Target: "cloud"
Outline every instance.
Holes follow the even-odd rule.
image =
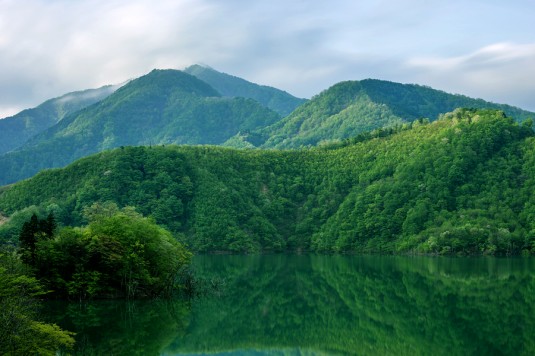
[[[532,69],[531,20],[525,4],[492,2],[486,0],[437,2],[418,0],[382,0],[374,2],[339,0],[327,2],[300,0],[274,0],[270,1],[218,0],[30,0],[24,1],[0,0],[0,113],[35,106],[45,100],[72,91],[118,83],[140,76],[155,68],[183,68],[194,63],[205,63],[216,69],[262,84],[278,87],[298,96],[309,97],[341,80],[375,78],[432,85],[438,88],[501,101],[508,101],[526,107],[527,100],[535,91],[529,82],[535,82]],[[499,26],[503,15],[516,19],[515,26]]]
[[[407,60],[405,67],[407,72],[411,74],[412,78],[419,82],[472,96],[482,97],[488,100],[516,105],[530,110],[535,111],[535,102],[534,98],[535,88],[535,43],[520,44],[505,42],[486,46],[469,53],[458,56],[444,57],[417,57]]]

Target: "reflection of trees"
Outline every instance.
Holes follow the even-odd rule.
[[[532,260],[408,258],[404,257],[278,256],[247,257],[225,256],[202,257],[197,260],[198,274],[226,279],[224,297],[202,298],[192,305],[192,327],[185,336],[177,338],[170,348],[174,350],[202,352],[239,349],[301,348],[332,352],[368,354],[531,354],[535,349],[535,321],[534,317],[535,285]]]
[[[77,347],[80,354],[117,354],[202,353],[241,350],[283,350],[289,353],[302,354],[308,351],[347,354],[393,354],[398,355],[439,354],[535,354],[535,261],[531,259],[390,257],[328,256],[300,256],[272,255],[268,256],[199,256],[194,259],[196,277],[207,285],[208,289],[189,304],[176,301],[98,302],[83,304],[57,305],[54,321],[63,328],[77,332]],[[210,293],[210,288],[216,288],[216,293]]]
[[[106,301],[90,302],[82,304],[74,303],[64,303],[48,302],[47,307],[49,315],[54,315],[54,321],[67,329],[77,332],[75,350],[77,354],[88,355],[158,355],[178,336],[183,334],[189,320],[189,308],[186,303],[177,301],[154,300],[129,302],[123,301]]]

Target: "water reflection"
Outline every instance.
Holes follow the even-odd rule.
[[[200,353],[271,354],[412,354],[535,354],[535,324],[535,262],[531,259],[326,256],[274,256],[198,256],[195,260],[197,275],[215,292],[204,294],[192,301],[191,306],[178,302],[172,309],[164,302],[136,306],[136,312],[131,314],[117,301],[91,313],[56,314],[62,326],[79,332],[82,337],[81,345],[88,350],[113,350],[115,354],[122,354],[123,348],[112,349],[121,344],[127,354],[196,354]]]
[[[75,353],[82,355],[158,355],[175,339],[185,333],[189,319],[189,303],[182,301],[169,301],[158,300],[154,301],[136,301],[132,302],[120,301],[97,301],[86,303],[47,302],[47,314],[51,321],[61,326],[65,329],[76,332],[76,346]]]

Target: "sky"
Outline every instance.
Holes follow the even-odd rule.
[[[274,86],[299,97],[310,98],[340,81],[371,78],[425,85],[445,91],[513,105],[535,112],[535,0],[329,0],[265,0],[0,0],[0,117],[6,117],[26,108],[34,107],[46,100],[69,92],[119,83],[144,75],[154,68],[182,69],[193,64],[202,64],[259,84]]]

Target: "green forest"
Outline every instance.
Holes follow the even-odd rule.
[[[47,168],[64,166],[79,158],[104,150],[127,145],[178,144],[208,144],[215,145],[222,144],[240,131],[249,131],[272,124],[280,119],[280,115],[252,99],[240,97],[224,97],[206,83],[184,72],[173,70],[154,70],[148,74],[130,82],[103,100],[67,116],[57,124],[33,136],[17,149],[0,156],[0,184],[8,184],[32,176],[41,170]]]
[[[510,106],[448,93],[423,86],[368,79],[360,81],[347,81],[336,84],[308,100],[300,99],[278,89],[259,85],[201,66],[191,66],[184,71],[172,70],[155,70],[127,83],[112,93],[105,91],[109,95],[96,102],[74,100],[85,93],[72,94],[46,103],[36,108],[0,123],[0,130],[16,142],[4,151],[0,148],[0,185],[11,184],[34,175],[43,169],[61,167],[88,155],[122,146],[183,144],[192,145],[217,145],[236,148],[287,149],[309,148],[320,145],[330,145],[378,129],[392,129],[419,120],[435,121],[440,115],[461,107],[497,109],[521,123],[535,114]]]
[[[535,255],[535,139],[533,113],[424,87],[374,80],[340,82],[309,100],[300,99],[278,89],[262,86],[198,65],[183,70],[155,70],[122,86],[68,94],[4,120],[0,131],[9,136],[0,147],[0,354],[53,354],[75,350],[71,325],[43,319],[39,312],[42,299],[85,301],[99,299],[144,299],[157,310],[169,309],[168,326],[180,330],[185,343],[173,344],[171,330],[164,328],[154,333],[154,345],[145,343],[146,336],[135,335],[131,345],[153,351],[162,343],[177,349],[197,350],[197,336],[184,334],[190,309],[186,301],[167,300],[178,293],[219,293],[219,281],[191,268],[192,253],[268,254],[282,252],[337,254],[474,255]],[[328,336],[321,348],[340,353],[355,347],[348,334],[341,337],[348,345],[337,344],[341,336],[319,329],[312,332],[304,344],[314,349],[318,333]],[[297,284],[329,289],[345,277],[318,269],[319,281],[298,277]],[[389,328],[404,329],[403,322],[410,314],[374,330],[373,314],[366,326],[374,334],[387,337]],[[302,322],[315,326],[324,322],[304,312],[300,317],[285,318],[292,331]],[[363,285],[377,295],[367,276],[348,276],[359,281],[355,291],[339,291],[339,295],[360,296]],[[245,336],[245,347],[255,348],[254,337],[230,322],[227,331]],[[155,320],[152,315],[132,318],[131,323],[144,325]],[[210,329],[220,321],[212,315],[199,323]],[[237,294],[248,282],[248,274],[231,287]],[[80,310],[73,312],[86,329],[85,319],[94,317]],[[506,345],[503,337],[485,351],[493,352]],[[411,345],[395,340],[395,348],[408,353]],[[395,292],[392,300],[382,300],[390,308],[401,294]],[[208,299],[207,310],[218,310],[219,306]],[[402,289],[394,275],[387,284]],[[232,277],[232,265],[218,268]],[[247,308],[237,308],[234,315],[247,314]],[[323,295],[317,288],[307,288],[313,295]],[[273,338],[285,344],[285,334]],[[469,336],[461,341],[472,348]],[[81,332],[87,343],[92,337]],[[257,331],[266,326],[253,324]],[[519,281],[529,287],[531,280]],[[309,302],[298,298],[294,304]]]
[[[211,146],[177,146],[123,147],[81,159],[62,169],[45,170],[32,178],[3,188],[0,197],[0,210],[4,218],[0,230],[0,240],[6,244],[16,244],[21,226],[35,213],[41,220],[53,212],[59,226],[85,226],[90,222],[83,211],[95,204],[115,204],[120,208],[126,207],[152,219],[190,249],[200,252],[224,251],[246,253],[277,251],[319,251],[323,252],[491,255],[535,254],[535,146],[531,120],[519,124],[499,110],[458,109],[432,122],[420,120],[362,134],[353,138],[303,150],[240,150]]]
[[[247,137],[242,139],[262,148],[292,148],[309,147],[343,140],[378,128],[390,128],[424,118],[434,121],[442,114],[453,111],[457,108],[499,109],[520,122],[528,118],[533,117],[532,113],[507,105],[491,103],[480,99],[475,99],[460,95],[455,95],[423,86],[410,84],[403,84],[379,80],[367,79],[360,81],[347,81],[336,84],[312,98],[281,120],[267,127],[256,130],[251,140]]]
[[[3,245],[0,249],[0,353],[4,355],[20,355],[25,354],[56,355],[58,351],[71,351],[74,344],[74,333],[62,329],[54,323],[43,322],[41,299],[56,299],[78,301],[80,305],[90,299],[117,299],[162,298],[167,299],[180,293],[187,293],[189,263],[192,255],[165,229],[157,225],[154,220],[145,218],[131,208],[119,209],[114,203],[100,204],[96,203],[84,209],[84,214],[90,223],[86,226],[58,228],[53,212],[42,220],[35,213],[23,224],[19,234],[19,248]]]
[[[184,70],[184,72],[194,76],[210,85],[219,93],[225,97],[240,97],[253,99],[258,102],[263,106],[276,112],[282,117],[286,116],[307,100],[297,98],[284,91],[272,87],[255,84],[238,77],[219,72],[207,66],[193,65]]]

